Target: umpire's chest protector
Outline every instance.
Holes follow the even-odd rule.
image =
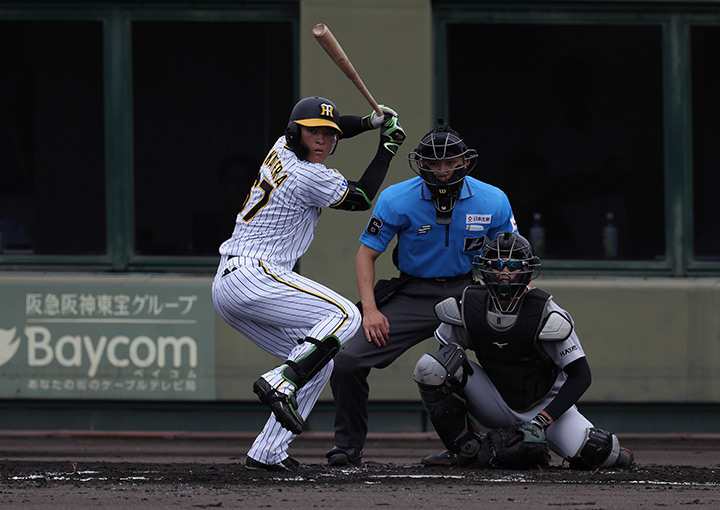
[[[541,398],[550,390],[558,373],[558,369],[541,350],[536,339],[550,295],[538,289],[533,289],[524,296],[522,307],[514,324],[508,329],[501,331],[494,329],[488,322],[488,291],[480,285],[466,288],[462,301],[462,313],[465,327],[470,335],[470,347],[476,354],[478,360],[508,405],[515,410],[523,410]]]

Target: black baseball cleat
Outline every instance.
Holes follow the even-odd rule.
[[[359,467],[362,461],[362,449],[345,447],[334,446],[331,450],[327,452],[326,456],[328,459],[328,464],[331,466],[348,466]]]
[[[469,465],[477,460],[474,458],[467,458],[461,457],[454,453],[448,450],[446,450],[437,454],[428,456],[421,460],[421,464],[427,466],[438,466],[443,467],[462,466]]]
[[[268,406],[280,424],[285,428],[295,434],[303,433],[304,421],[299,414],[297,410],[298,404],[294,394],[286,395],[272,388],[265,379],[261,377],[253,384],[253,390],[257,395],[262,403]]]
[[[288,457],[279,463],[275,464],[266,464],[256,460],[248,456],[245,465],[247,469],[252,470],[281,471],[288,471],[295,472],[301,470],[301,466],[298,461],[290,457]]]

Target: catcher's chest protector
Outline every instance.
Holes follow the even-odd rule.
[[[489,325],[487,312],[488,292],[483,287],[474,286],[466,288],[462,302],[462,313],[465,326],[470,335],[470,347],[476,354],[478,360],[507,404],[515,410],[523,410],[547,394],[555,380],[559,370],[538,347],[536,339],[546,305],[550,295],[536,288],[526,294],[516,321],[512,327],[502,332],[498,332]]]
[[[528,359],[540,359],[541,355],[535,343],[535,338],[539,329],[545,307],[550,295],[538,289],[534,289],[525,295],[517,320],[509,329],[501,332],[492,328],[488,322],[488,293],[485,288],[478,286],[467,287],[462,300],[462,313],[465,326],[471,337],[471,347],[476,353],[480,361],[487,360],[521,361]]]

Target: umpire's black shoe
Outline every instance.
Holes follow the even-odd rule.
[[[275,416],[278,422],[285,428],[295,434],[299,434],[303,431],[304,421],[297,411],[298,406],[296,398],[294,394],[286,395],[274,389],[270,385],[265,379],[261,377],[253,384],[253,390],[257,395],[262,403],[268,406]]]
[[[350,466],[359,467],[362,461],[362,449],[345,447],[334,446],[326,455],[328,459],[328,464],[331,466]]]
[[[300,463],[296,460],[290,457],[288,457],[279,463],[275,464],[266,464],[256,460],[248,456],[246,460],[246,468],[250,470],[284,471],[288,471],[295,472],[301,469]]]
[[[442,467],[463,466],[469,465],[477,460],[474,458],[461,457],[454,453],[448,450],[446,450],[437,454],[428,456],[421,460],[421,464],[427,466],[438,466]]]

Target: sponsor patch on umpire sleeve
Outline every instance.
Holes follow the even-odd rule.
[[[465,238],[464,247],[464,252],[477,251],[481,249],[484,243],[485,237],[479,238]]]
[[[378,217],[372,216],[368,222],[366,229],[366,233],[373,236],[379,236],[383,225],[383,221]]]

